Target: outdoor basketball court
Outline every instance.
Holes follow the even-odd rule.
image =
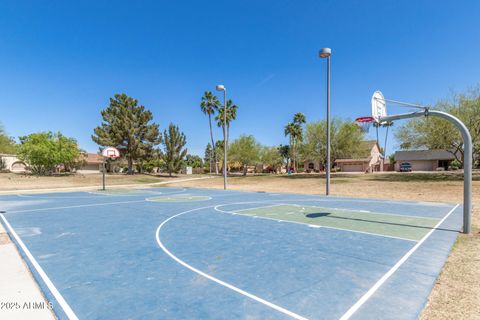
[[[227,319],[416,319],[427,301],[430,292],[462,225],[462,206],[454,204],[407,202],[284,194],[258,193],[202,189],[152,188],[63,193],[0,196],[0,208],[5,211],[2,222],[19,248],[48,300],[54,302],[54,312],[61,319]]]

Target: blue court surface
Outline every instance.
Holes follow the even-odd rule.
[[[455,204],[408,202],[285,194],[257,193],[203,189],[154,188],[144,189],[0,196],[0,210],[5,211],[1,220],[26,261],[48,300],[54,303],[54,311],[60,319],[349,319],[416,319],[422,310],[461,227],[462,207]]]

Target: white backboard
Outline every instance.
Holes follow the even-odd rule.
[[[113,147],[107,147],[102,150],[102,155],[105,157],[112,158],[116,158],[120,157],[120,153],[119,150]]]
[[[386,103],[386,102],[383,95],[380,91],[375,91],[372,97],[371,101],[372,113],[372,117],[378,122],[379,118],[387,116]]]

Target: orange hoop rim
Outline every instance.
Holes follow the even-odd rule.
[[[375,120],[375,118],[370,116],[366,116],[364,117],[360,117],[355,119],[355,122],[364,123],[374,122]]]

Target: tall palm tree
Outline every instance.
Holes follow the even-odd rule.
[[[293,167],[295,171],[296,164],[295,159],[295,138],[297,134],[296,132],[297,130],[296,125],[293,123],[289,123],[285,126],[284,131],[285,136],[289,136],[289,144],[290,148],[289,148],[292,153],[291,159],[293,163]]]
[[[227,125],[226,132],[226,137],[227,143],[229,140],[229,132],[230,124],[234,119],[235,121],[236,117],[238,106],[234,104],[233,103],[231,99],[227,100],[226,113],[226,127]],[[220,107],[219,106],[217,115],[215,118],[218,127],[222,127],[223,129],[223,124],[224,108]]]
[[[205,91],[204,95],[201,99],[201,103],[200,105],[201,109],[204,114],[208,115],[209,120],[210,134],[211,137],[213,158],[215,163],[215,171],[218,175],[218,165],[217,161],[215,144],[213,136],[211,116],[218,110],[220,103],[217,97],[210,91]]]
[[[293,123],[298,124],[301,126],[302,125],[306,123],[306,118],[304,114],[299,112],[295,114],[293,119]]]
[[[290,149],[292,153],[292,157],[294,171],[297,172],[297,149],[298,143],[302,142],[303,133],[303,129],[302,125],[306,123],[306,116],[302,113],[299,112],[294,115],[292,123],[287,124],[284,130],[285,136],[290,135]]]

